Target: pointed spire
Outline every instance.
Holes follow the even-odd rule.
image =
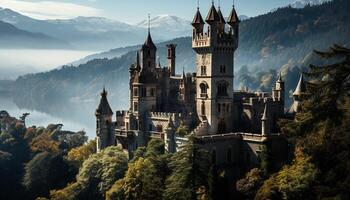
[[[111,109],[107,99],[107,92],[104,86],[103,88],[103,92],[102,90],[100,102],[97,109],[96,110],[96,115],[113,115],[113,113],[112,109]]]
[[[299,96],[306,92],[306,87],[304,81],[303,74],[301,74],[298,84],[293,94],[293,96]]]
[[[207,23],[216,22],[220,21],[220,17],[215,7],[214,2],[215,1],[212,1],[212,5],[208,13],[206,20]]]
[[[223,24],[225,24],[226,23],[225,18],[224,18],[220,8],[220,5],[218,8],[219,22]]]
[[[266,121],[268,119],[267,116],[267,103],[265,103],[265,105],[263,115],[261,119],[261,120]]]
[[[150,13],[148,13],[148,32],[150,35],[150,21],[151,21],[150,17]]]
[[[193,26],[197,25],[201,25],[205,24],[199,9],[199,5],[197,8],[197,11],[192,22],[192,24]]]
[[[280,82],[278,83],[283,82],[282,78],[282,74],[280,70],[278,77],[277,82]]]
[[[240,22],[239,18],[235,9],[235,8],[234,4],[233,7],[229,16],[228,19],[227,23],[232,26],[233,26],[239,23]]]

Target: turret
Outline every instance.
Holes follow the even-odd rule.
[[[261,126],[262,124],[261,130],[261,134],[264,136],[268,134],[269,130],[268,123],[267,108],[267,102],[265,105],[263,114],[261,120]]]
[[[290,113],[297,113],[299,110],[306,92],[306,86],[304,80],[303,75],[301,75],[296,88],[293,94],[293,98],[294,100],[293,104],[290,109],[289,112]]]
[[[219,29],[220,17],[213,3],[209,11],[207,16],[206,21],[209,25],[209,30],[208,32],[210,37],[214,36],[217,32],[218,27]]]
[[[157,49],[152,39],[150,31],[149,30],[146,40],[141,49],[141,59],[142,61],[141,66],[141,70],[150,70],[152,71],[156,66],[156,53]]]
[[[166,151],[170,153],[174,153],[176,151],[175,132],[175,127],[172,119],[170,115],[168,122],[168,124],[165,130],[164,131],[165,147]]]
[[[227,22],[231,27],[230,31],[237,39],[239,36],[239,25],[240,21],[234,6],[233,6]]]
[[[168,65],[171,76],[175,76],[176,66],[176,46],[178,45],[174,44],[171,44],[167,45],[168,49],[167,60],[168,58]]]
[[[99,151],[109,146],[111,146],[115,145],[115,137],[113,125],[112,120],[113,111],[111,109],[107,99],[107,93],[104,87],[102,94],[101,92],[101,97],[100,102],[97,109],[96,110],[95,114],[96,118],[96,123],[97,147],[97,151]]]
[[[283,81],[281,72],[280,72],[276,81],[275,86],[273,89],[273,97],[275,101],[279,101],[281,103],[281,107],[284,108],[284,104],[285,90],[284,81]]]
[[[219,31],[219,33],[223,33],[225,32],[225,28],[226,22],[221,11],[220,6],[218,9],[219,21],[218,25]]]
[[[199,7],[197,7],[197,11],[194,18],[192,22],[192,26],[194,27],[193,32],[193,38],[194,38],[198,35],[202,35],[203,33],[204,24],[205,24],[201,14],[199,10]]]

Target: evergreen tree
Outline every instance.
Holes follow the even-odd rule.
[[[171,175],[167,178],[166,183],[166,189],[164,193],[164,199],[193,200],[197,199],[199,195],[199,191],[204,191],[208,194],[208,184],[209,162],[209,158],[207,152],[199,148],[196,137],[190,136],[188,142],[182,147],[180,151],[176,152],[173,156],[169,165],[172,171]]]

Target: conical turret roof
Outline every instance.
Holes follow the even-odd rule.
[[[306,84],[305,86],[303,75],[301,74],[298,84],[293,94],[295,96],[299,96],[306,92]]]
[[[197,11],[193,20],[192,23],[193,27],[195,25],[200,25],[205,24],[201,14],[198,8]]]
[[[213,4],[210,9],[206,19],[206,22],[210,23],[211,22],[216,22],[220,21],[220,17],[214,5],[215,4]]]
[[[225,24],[226,23],[225,18],[224,18],[220,8],[220,6],[218,12],[219,18],[219,22],[223,24]]]
[[[148,35],[145,42],[143,46],[144,47],[142,48],[147,47],[151,49],[157,49],[152,39],[150,32],[148,32]]]
[[[227,23],[231,25],[232,26],[240,22],[240,21],[234,6],[233,7],[229,16],[228,19]]]
[[[113,112],[108,102],[107,97],[107,92],[104,87],[103,89],[103,93],[102,91],[101,96],[100,102],[97,109],[96,110],[96,115],[113,115]]]

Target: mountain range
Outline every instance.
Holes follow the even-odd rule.
[[[41,33],[34,33],[19,29],[16,27],[8,23],[1,21],[0,22],[0,44],[1,48],[41,48],[43,49],[48,48],[52,48],[50,47],[54,46],[57,48],[72,48],[69,44],[64,41],[51,37]]]
[[[147,31],[147,26],[145,26],[145,22],[141,22],[136,25],[133,25],[121,22],[100,17],[78,17],[73,19],[57,20],[39,20],[28,17],[9,9],[0,8],[0,21],[11,24],[19,29],[33,33],[40,33],[48,37],[52,37],[70,44],[74,49],[91,50],[103,50],[137,44],[142,40]],[[152,31],[155,37],[159,41],[163,41],[178,37],[189,35],[189,26],[190,22],[175,16],[163,15],[154,17],[151,21]],[[169,28],[169,25],[175,26],[176,29]],[[52,48],[57,48],[53,44]],[[164,34],[165,31],[168,34]]]

